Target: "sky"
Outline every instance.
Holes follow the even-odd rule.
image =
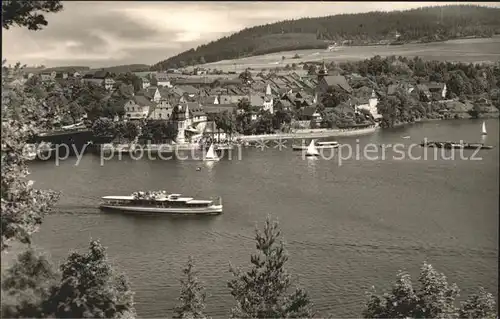
[[[337,14],[376,11],[404,10],[426,6],[469,3],[480,5],[500,7],[499,3],[463,2],[324,2],[275,2],[271,1],[251,2],[195,2],[101,1],[63,1],[64,9],[57,13],[50,13],[45,15],[49,25],[40,31],[30,31],[26,28],[12,27],[8,30],[2,30],[2,56],[11,64],[18,62],[29,65],[61,66],[76,65],[100,67],[128,64],[153,64],[184,51],[239,31],[243,28],[295,18],[325,16]]]

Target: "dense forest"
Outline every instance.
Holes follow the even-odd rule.
[[[500,33],[500,9],[469,5],[453,5],[451,6],[428,7],[404,11],[380,12],[372,12],[357,14],[346,14],[314,18],[304,18],[296,20],[289,20],[248,28],[232,35],[186,51],[152,66],[152,70],[161,70],[217,61],[291,50],[325,48],[332,43],[347,43],[351,45],[364,45],[378,43],[382,41],[397,43],[439,41],[464,37],[487,37]]]

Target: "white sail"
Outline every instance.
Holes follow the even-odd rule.
[[[205,160],[219,160],[219,159],[214,150],[214,146],[212,143],[209,148],[205,157]]]
[[[483,120],[482,127],[482,135],[487,135],[486,126],[484,121]]]
[[[315,140],[312,140],[308,147],[306,151],[306,156],[315,156],[319,155],[319,153],[315,145]]]

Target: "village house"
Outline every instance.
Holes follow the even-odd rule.
[[[125,120],[142,120],[147,118],[149,114],[151,106],[154,104],[145,97],[136,95],[127,101],[124,106],[125,112]]]
[[[181,95],[188,97],[191,99],[194,99],[199,94],[199,90],[194,87],[190,85],[176,85],[174,89],[175,89],[176,92],[181,93]]]
[[[145,77],[141,77],[140,79],[141,81],[142,89],[146,89],[151,86],[150,80],[149,79]]]
[[[357,97],[355,103],[355,110],[365,109],[369,111],[372,116],[376,119],[383,117],[378,112],[377,105],[379,101],[376,93],[374,89],[371,89],[365,86],[356,90],[354,94]]]
[[[149,87],[138,92],[137,93],[136,95],[141,96],[143,96],[150,100],[152,102],[158,103],[162,97],[158,88],[154,86],[153,87]]]
[[[209,104],[207,105],[214,104],[219,104],[218,96],[216,95],[210,95],[212,96],[208,96],[200,97],[200,102],[202,105]]]
[[[91,72],[84,75],[83,77],[83,81],[93,83],[98,85],[102,85],[107,90],[112,90],[115,84],[115,82],[110,73],[106,71],[101,70],[94,73]]]
[[[426,84],[417,84],[416,86],[416,90],[413,92],[418,95],[419,94],[423,94],[428,101],[429,101],[432,99],[432,95],[429,89]]]
[[[218,98],[219,104],[223,105],[226,104],[238,104],[240,100],[244,99],[248,99],[248,95],[219,95]]]
[[[352,89],[344,76],[323,76],[318,82],[317,91],[320,95],[327,92],[330,88],[336,90],[350,94],[352,91]]]
[[[161,99],[158,104],[152,106],[148,118],[154,120],[168,120],[172,117],[173,107],[169,101],[165,99]]]
[[[172,118],[176,124],[178,132],[176,140],[179,143],[184,143],[190,136],[200,134],[203,132],[206,126],[207,118],[206,114],[204,110],[203,106],[196,102],[188,102],[184,103],[180,103],[177,105],[175,110],[172,114]]]
[[[446,98],[447,90],[446,84],[444,83],[430,82],[431,83],[426,83],[427,88],[431,95],[435,100],[441,100]]]
[[[207,73],[207,69],[199,67],[197,68],[195,68],[194,71],[194,75],[206,75]]]
[[[239,86],[243,84],[242,80],[238,78],[230,78],[232,79],[226,78],[219,78],[214,81],[211,86],[214,88],[219,87],[225,87],[230,85],[234,85]]]
[[[157,86],[172,87],[171,81],[170,78],[167,73],[163,72],[158,72],[155,77],[156,77],[157,82]]]
[[[322,117],[319,111],[318,110],[317,106],[312,106],[308,107],[305,107],[302,111],[300,115],[300,120],[305,121],[310,121],[312,125],[320,123],[322,121]]]
[[[174,79],[172,79],[172,84],[176,86],[185,85],[189,85],[199,89],[199,88],[212,86],[215,80],[215,79],[207,77],[191,76],[187,77],[178,77]]]
[[[55,80],[57,73],[54,71],[42,71],[40,74],[40,79],[44,82],[48,81],[52,81]]]
[[[58,79],[67,79],[69,76],[68,72],[56,72],[55,78]]]
[[[293,105],[289,100],[281,99],[279,101],[278,99],[273,107],[273,110],[277,111],[280,110],[286,111],[290,111],[294,109]]]
[[[256,107],[257,107],[262,110],[268,111],[273,114],[273,100],[272,96],[268,96],[255,94],[251,94],[248,98],[249,101],[251,106]]]
[[[274,84],[278,91],[279,90],[288,90],[290,89],[286,83],[280,78],[279,77],[275,77],[271,79],[270,82]]]
[[[203,104],[204,111],[207,116],[207,120],[213,120],[217,114],[221,114],[225,112],[229,112],[227,113],[232,114],[237,111],[237,104],[228,104],[224,105],[216,104]]]
[[[415,88],[412,84],[405,82],[397,82],[399,83],[389,85],[387,89],[387,95],[390,96],[395,95],[398,90],[400,90],[410,94],[415,90]]]

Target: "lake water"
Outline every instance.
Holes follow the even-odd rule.
[[[226,317],[233,304],[227,286],[229,264],[247,267],[255,247],[253,239],[256,222],[262,225],[268,214],[278,218],[290,253],[289,269],[297,283],[308,290],[318,311],[323,314],[331,313],[338,317],[359,317],[365,301],[365,291],[373,285],[386,290],[395,281],[397,270],[406,269],[416,278],[424,260],[432,264],[460,286],[465,296],[481,284],[497,297],[499,158],[499,120],[491,119],[486,121],[489,133],[485,142],[496,147],[492,150],[480,151],[481,160],[395,160],[393,151],[387,150],[387,159],[371,160],[362,157],[346,160],[339,167],[337,158],[330,160],[303,160],[300,154],[289,149],[244,150],[240,160],[223,160],[210,167],[195,161],[159,161],[135,160],[109,161],[102,166],[97,155],[86,155],[78,166],[74,166],[75,160],[68,160],[55,167],[53,163],[43,162],[31,164],[32,175],[37,187],[57,189],[63,192],[57,211],[46,219],[35,239],[36,244],[49,251],[55,260],[62,260],[71,249],[86,249],[90,239],[100,239],[115,264],[129,276],[136,294],[137,310],[141,317],[171,316],[178,295],[181,269],[190,255],[194,257],[208,293],[207,312],[214,317]],[[191,218],[148,217],[101,213],[97,208],[100,196],[128,194],[135,190],[164,189],[198,197],[223,196],[225,213],[219,216]],[[481,121],[464,120],[422,123],[392,130],[382,130],[370,136],[338,138],[338,142],[352,145],[381,144],[418,143],[424,139],[480,141]],[[412,150],[413,156],[423,155],[424,149],[417,147]],[[474,151],[463,153],[470,156]]]

